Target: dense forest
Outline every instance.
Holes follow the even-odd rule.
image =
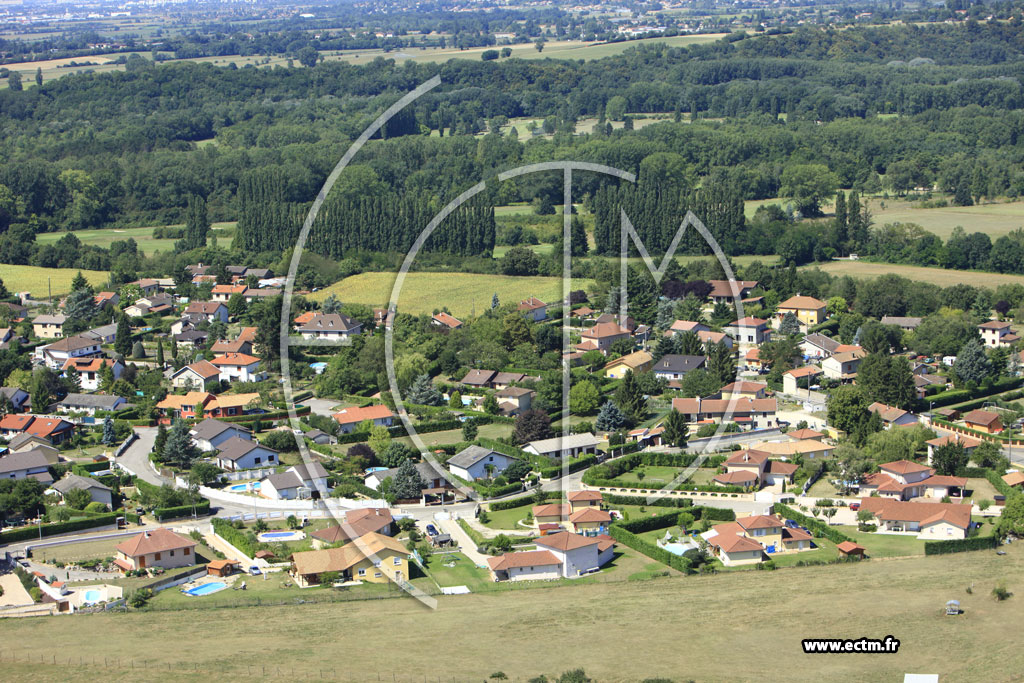
[[[951,193],[968,182],[974,198],[1024,194],[1020,138],[1024,127],[1024,31],[1018,23],[969,23],[954,25],[902,26],[837,30],[804,28],[785,35],[730,38],[693,47],[640,46],[621,55],[588,62],[549,60],[452,61],[441,65],[378,60],[362,66],[323,62],[312,68],[234,69],[194,63],[155,64],[133,56],[125,72],[68,76],[25,91],[0,90],[0,150],[7,162],[0,169],[0,229],[20,236],[0,239],[0,261],[42,263],[29,235],[43,231],[182,222],[190,196],[204,196],[212,221],[244,218],[246,178],[256,169],[280,175],[289,204],[310,202],[349,143],[385,106],[437,73],[444,84],[417,101],[397,127],[366,146],[335,189],[344,204],[382,193],[447,201],[472,184],[518,164],[565,158],[601,162],[640,174],[641,185],[656,181],[665,168],[682,169],[686,207],[704,201],[719,213],[707,222],[733,253],[771,253],[776,235],[740,239],[739,200],[787,196],[805,217],[840,187],[898,193],[931,183]],[[555,173],[489,184],[487,202],[540,201],[560,203],[561,182]],[[522,140],[489,132],[511,117],[539,117],[551,135]],[[608,181],[593,174],[579,174],[576,191],[599,206]],[[667,113],[663,121],[631,131],[626,113]],[[337,257],[352,241],[320,242],[318,249]],[[280,234],[294,234],[295,217],[281,206]],[[572,134],[582,118],[598,119],[590,134]],[[598,251],[607,249],[607,220],[598,223]],[[473,251],[483,250],[492,238],[484,225]],[[248,241],[244,221],[237,239]],[[627,120],[612,131],[611,120]]]

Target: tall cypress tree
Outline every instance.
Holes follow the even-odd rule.
[[[117,353],[126,358],[132,349],[131,331],[128,320],[127,315],[121,314],[118,319],[115,337],[114,348]]]

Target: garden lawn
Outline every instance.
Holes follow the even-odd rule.
[[[534,503],[532,502],[520,506],[503,510],[488,511],[489,521],[485,524],[488,528],[510,530],[525,530],[525,527],[518,525],[517,522],[526,518],[531,512]]]
[[[673,481],[685,468],[666,466],[645,465],[620,475],[613,480],[627,486],[639,486],[659,488]],[[713,468],[697,468],[686,482],[698,485],[710,484],[717,470]],[[644,474],[642,481],[636,474],[641,470]]]
[[[40,563],[51,564],[56,560],[65,564],[86,560],[103,559],[116,556],[116,546],[126,540],[125,538],[117,538],[92,541],[85,541],[78,543],[42,548],[37,548],[33,553],[33,560]]]
[[[866,554],[870,557],[890,557],[924,555],[924,542],[913,536],[908,536],[892,534],[880,534],[872,532],[861,532],[854,527],[836,525],[835,528],[866,548]]]
[[[984,500],[994,501],[994,497],[1000,494],[987,479],[981,478],[968,478],[966,487],[970,498],[977,502]]]
[[[465,585],[475,592],[483,586],[492,583],[488,570],[479,568],[464,554],[458,552],[445,554],[435,553],[430,557],[427,567],[428,572],[437,585],[444,587],[460,586]],[[425,583],[433,587],[433,583],[429,577],[421,579],[414,579],[413,583],[428,591],[428,587],[419,584]],[[446,567],[445,562],[455,561],[454,567]],[[436,592],[435,588],[429,592]]]

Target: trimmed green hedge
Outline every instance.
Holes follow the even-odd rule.
[[[597,454],[593,454],[583,456],[577,459],[571,459],[567,469],[570,474],[590,467],[596,463],[597,458]],[[562,476],[563,468],[561,464],[553,467],[543,468],[540,471],[541,478],[551,479]]]
[[[815,536],[824,537],[836,544],[844,542],[854,542],[854,539],[816,519],[802,514],[791,508],[780,503],[774,503],[774,510],[783,517],[794,521],[804,526],[813,531]]]
[[[82,476],[87,476],[93,472],[111,469],[112,463],[104,461],[105,462],[79,463],[73,464],[71,469],[72,473]]]
[[[46,537],[86,529],[116,524],[118,513],[105,513],[85,519],[47,524],[41,527],[42,537]],[[0,536],[0,544],[5,544],[36,539],[40,538],[40,526],[27,526],[20,528],[3,532]]]
[[[609,535],[616,541],[652,559],[662,563],[685,574],[693,573],[692,565],[687,559],[669,552],[637,535],[618,523],[614,523],[609,529]],[[678,513],[672,513],[673,518],[678,518]]]
[[[937,555],[979,550],[985,550],[997,548],[999,544],[998,538],[992,536],[950,540],[926,541],[924,545],[925,555]]]
[[[679,512],[675,511],[644,517],[639,519],[626,521],[617,521],[613,525],[624,529],[632,533],[640,533],[670,527],[675,525],[679,516]]]
[[[155,508],[152,512],[153,516],[159,521],[188,517],[193,516],[193,509],[199,517],[210,513],[210,501],[205,498],[193,505],[186,505],[164,508]]]
[[[638,496],[626,496],[614,494],[602,493],[603,501],[613,505],[626,505],[660,507],[687,508],[693,507],[693,503],[692,499],[686,498],[676,498],[660,497],[649,503],[646,497]]]
[[[211,521],[214,532],[226,541],[250,558],[253,558],[256,553],[262,546],[242,530],[237,529],[228,521],[215,517]]]
[[[1009,391],[1020,387],[1024,379],[1018,378],[1014,378],[995,383],[988,387],[980,387],[971,392],[965,389],[954,389],[937,393],[929,396],[927,400],[918,400],[917,405],[920,410],[927,410],[930,404],[936,407],[942,407],[954,404],[967,402],[973,399],[981,399]]]

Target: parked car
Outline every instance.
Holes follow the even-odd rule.
[[[849,505],[849,509],[852,511],[859,511],[861,506],[860,502],[854,502]]]
[[[438,535],[438,530],[431,524],[426,524],[425,529],[427,534],[432,537]]]
[[[262,573],[259,567],[254,565],[253,565],[249,567],[248,572],[249,574],[254,576],[259,575]]]

